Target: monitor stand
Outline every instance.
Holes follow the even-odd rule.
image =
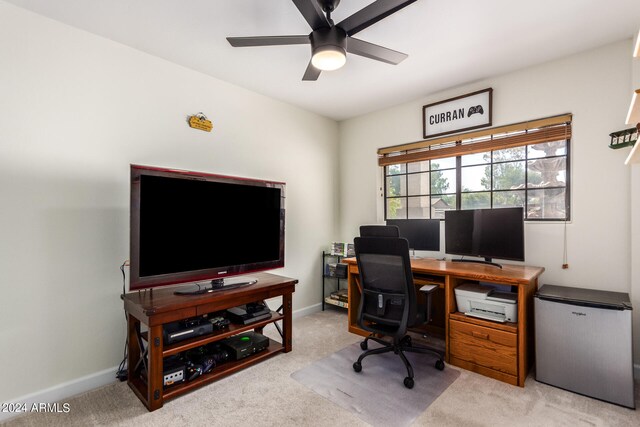
[[[186,296],[191,295],[199,295],[213,292],[221,290],[226,290],[254,284],[258,282],[257,279],[249,277],[235,277],[237,278],[217,279],[212,279],[209,283],[211,287],[207,287],[206,281],[204,287],[199,283],[194,284],[198,287],[198,289],[181,291],[175,291],[174,294]]]
[[[504,267],[501,264],[492,262],[492,258],[485,258],[485,260],[473,260],[457,259],[453,259],[452,262],[461,262],[476,263],[490,265],[497,267],[501,269]]]
[[[416,256],[415,253],[415,249],[411,249],[410,247],[410,259],[415,259],[413,260],[422,259],[422,257],[420,256]]]

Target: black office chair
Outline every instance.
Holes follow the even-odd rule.
[[[399,237],[397,226],[362,226],[361,237],[355,238],[354,243],[362,291],[358,314],[358,326],[371,333],[360,345],[364,351],[353,365],[353,369],[357,372],[362,371],[362,360],[369,355],[393,352],[399,355],[407,370],[407,376],[404,380],[404,384],[408,389],[414,386],[413,369],[403,352],[431,353],[439,357],[434,366],[439,370],[444,370],[443,352],[439,349],[423,346],[414,346],[406,329],[425,322],[425,307],[418,307],[410,262],[408,240]],[[373,340],[384,347],[368,350],[368,340]],[[390,337],[392,342],[381,339],[380,335]]]

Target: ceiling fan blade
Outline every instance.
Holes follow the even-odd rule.
[[[417,0],[377,0],[364,8],[353,14],[336,25],[340,27],[350,36],[370,26],[401,9],[415,2]]]
[[[323,27],[328,27],[330,26],[328,21],[322,10],[316,0],[292,0],[300,12],[313,30]]]
[[[309,44],[310,40],[308,35],[290,35],[288,36],[265,36],[243,37],[227,37],[228,42],[234,47],[268,46],[283,45]]]
[[[321,72],[322,71],[314,67],[310,61],[304,75],[302,79],[304,81],[316,81],[318,78]]]
[[[369,58],[391,64],[396,65],[408,57],[407,54],[390,49],[351,37],[347,38],[347,50],[349,53]]]

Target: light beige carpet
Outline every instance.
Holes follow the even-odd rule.
[[[68,414],[27,414],[8,421],[7,426],[191,426],[247,426],[253,424],[263,426],[363,426],[367,424],[349,412],[323,398],[290,377],[292,373],[361,339],[347,332],[346,312],[332,309],[294,320],[293,352],[277,356],[224,379],[168,402],[159,410],[149,413],[125,383],[115,383],[67,400],[71,409]],[[529,377],[524,388],[514,387],[461,369],[459,378],[437,398],[414,422],[414,426],[633,426],[640,426],[640,410],[635,411],[585,397],[542,384]],[[636,405],[640,408],[640,385],[636,382]]]

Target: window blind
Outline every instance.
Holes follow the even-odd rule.
[[[562,115],[481,130],[384,148],[378,150],[378,162],[380,166],[445,158],[534,144],[564,140],[571,138],[571,113]]]

